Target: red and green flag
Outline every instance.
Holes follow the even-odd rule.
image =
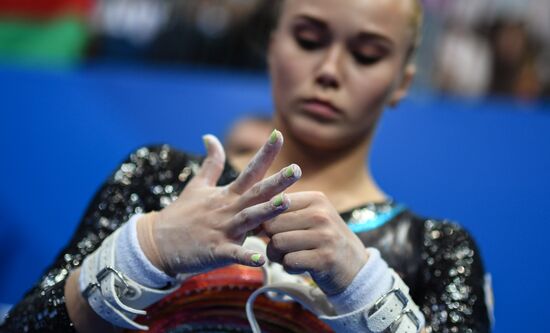
[[[77,63],[82,57],[87,44],[89,35],[87,25],[89,14],[94,0],[0,0],[0,61],[61,65]]]

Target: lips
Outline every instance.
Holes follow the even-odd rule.
[[[333,120],[338,118],[342,113],[342,111],[329,101],[321,99],[315,98],[311,98],[309,99],[304,99],[301,104],[303,111],[310,115],[322,120]]]

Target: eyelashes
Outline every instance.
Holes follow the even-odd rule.
[[[331,38],[327,32],[315,27],[310,27],[301,25],[297,25],[292,31],[293,38],[298,46],[304,51],[313,52],[320,50],[330,45]],[[349,51],[352,57],[358,64],[366,66],[374,65],[385,57],[386,53],[384,50],[379,50],[374,47],[369,47],[370,52],[365,52],[356,47],[353,44],[349,46]]]
[[[358,53],[353,53],[353,56],[356,61],[360,64],[365,65],[373,65],[375,64],[383,58],[380,56],[368,56]]]
[[[312,51],[320,48],[323,46],[321,42],[320,41],[306,38],[302,38],[298,36],[295,37],[295,38],[298,45],[303,49],[308,51]]]
[[[302,25],[297,25],[293,30],[293,35],[296,42],[302,49],[309,51],[318,49],[324,46],[327,42],[328,37],[324,37],[325,33],[322,31],[316,31],[320,28],[315,28]]]

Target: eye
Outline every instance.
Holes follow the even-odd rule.
[[[297,35],[296,40],[299,46],[305,50],[314,50],[319,48],[322,46],[320,42],[318,40],[305,38],[303,37],[298,36]]]
[[[294,28],[293,34],[295,40],[300,47],[305,50],[315,50],[319,48],[323,47],[326,42],[326,34],[318,28],[310,26],[304,25],[299,25]]]
[[[364,65],[372,65],[378,62],[382,57],[378,56],[366,55],[356,52],[354,52],[353,55],[354,58],[359,64]]]
[[[351,52],[356,62],[362,65],[371,65],[375,64],[384,58],[387,54],[388,50],[383,47],[375,45],[365,45],[354,48],[352,47]]]

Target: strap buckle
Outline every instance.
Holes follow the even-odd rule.
[[[130,298],[134,292],[128,283],[126,278],[123,274],[112,267],[108,266],[97,273],[96,278],[96,282],[91,283],[83,290],[82,294],[85,299],[88,299],[95,290],[98,289],[102,295],[101,288],[101,283],[111,274],[115,274],[115,286],[117,289],[117,295],[127,295],[127,293]]]
[[[409,306],[410,300],[408,296],[399,286],[396,279],[399,279],[399,277],[394,275],[393,289],[392,289],[377,300],[375,304],[369,310],[367,316],[370,317],[383,307],[388,300],[391,295],[395,295],[398,300],[402,305],[402,310],[398,317],[385,329],[380,333],[395,333],[399,328],[403,320],[408,317],[412,322],[415,326],[417,332],[421,327],[421,323],[418,317]],[[411,306],[415,307],[414,302]]]
[[[381,333],[396,333],[401,323],[404,319],[406,317],[407,317],[412,321],[415,326],[417,331],[421,328],[420,325],[420,321],[416,315],[411,309],[406,309],[408,310],[403,311],[395,321],[385,330]]]
[[[404,309],[406,308],[409,302],[409,299],[399,287],[394,287],[394,288],[382,296],[371,308],[368,313],[368,317],[372,316],[375,313],[386,303],[389,297],[393,294],[395,294],[395,295],[402,304]]]

